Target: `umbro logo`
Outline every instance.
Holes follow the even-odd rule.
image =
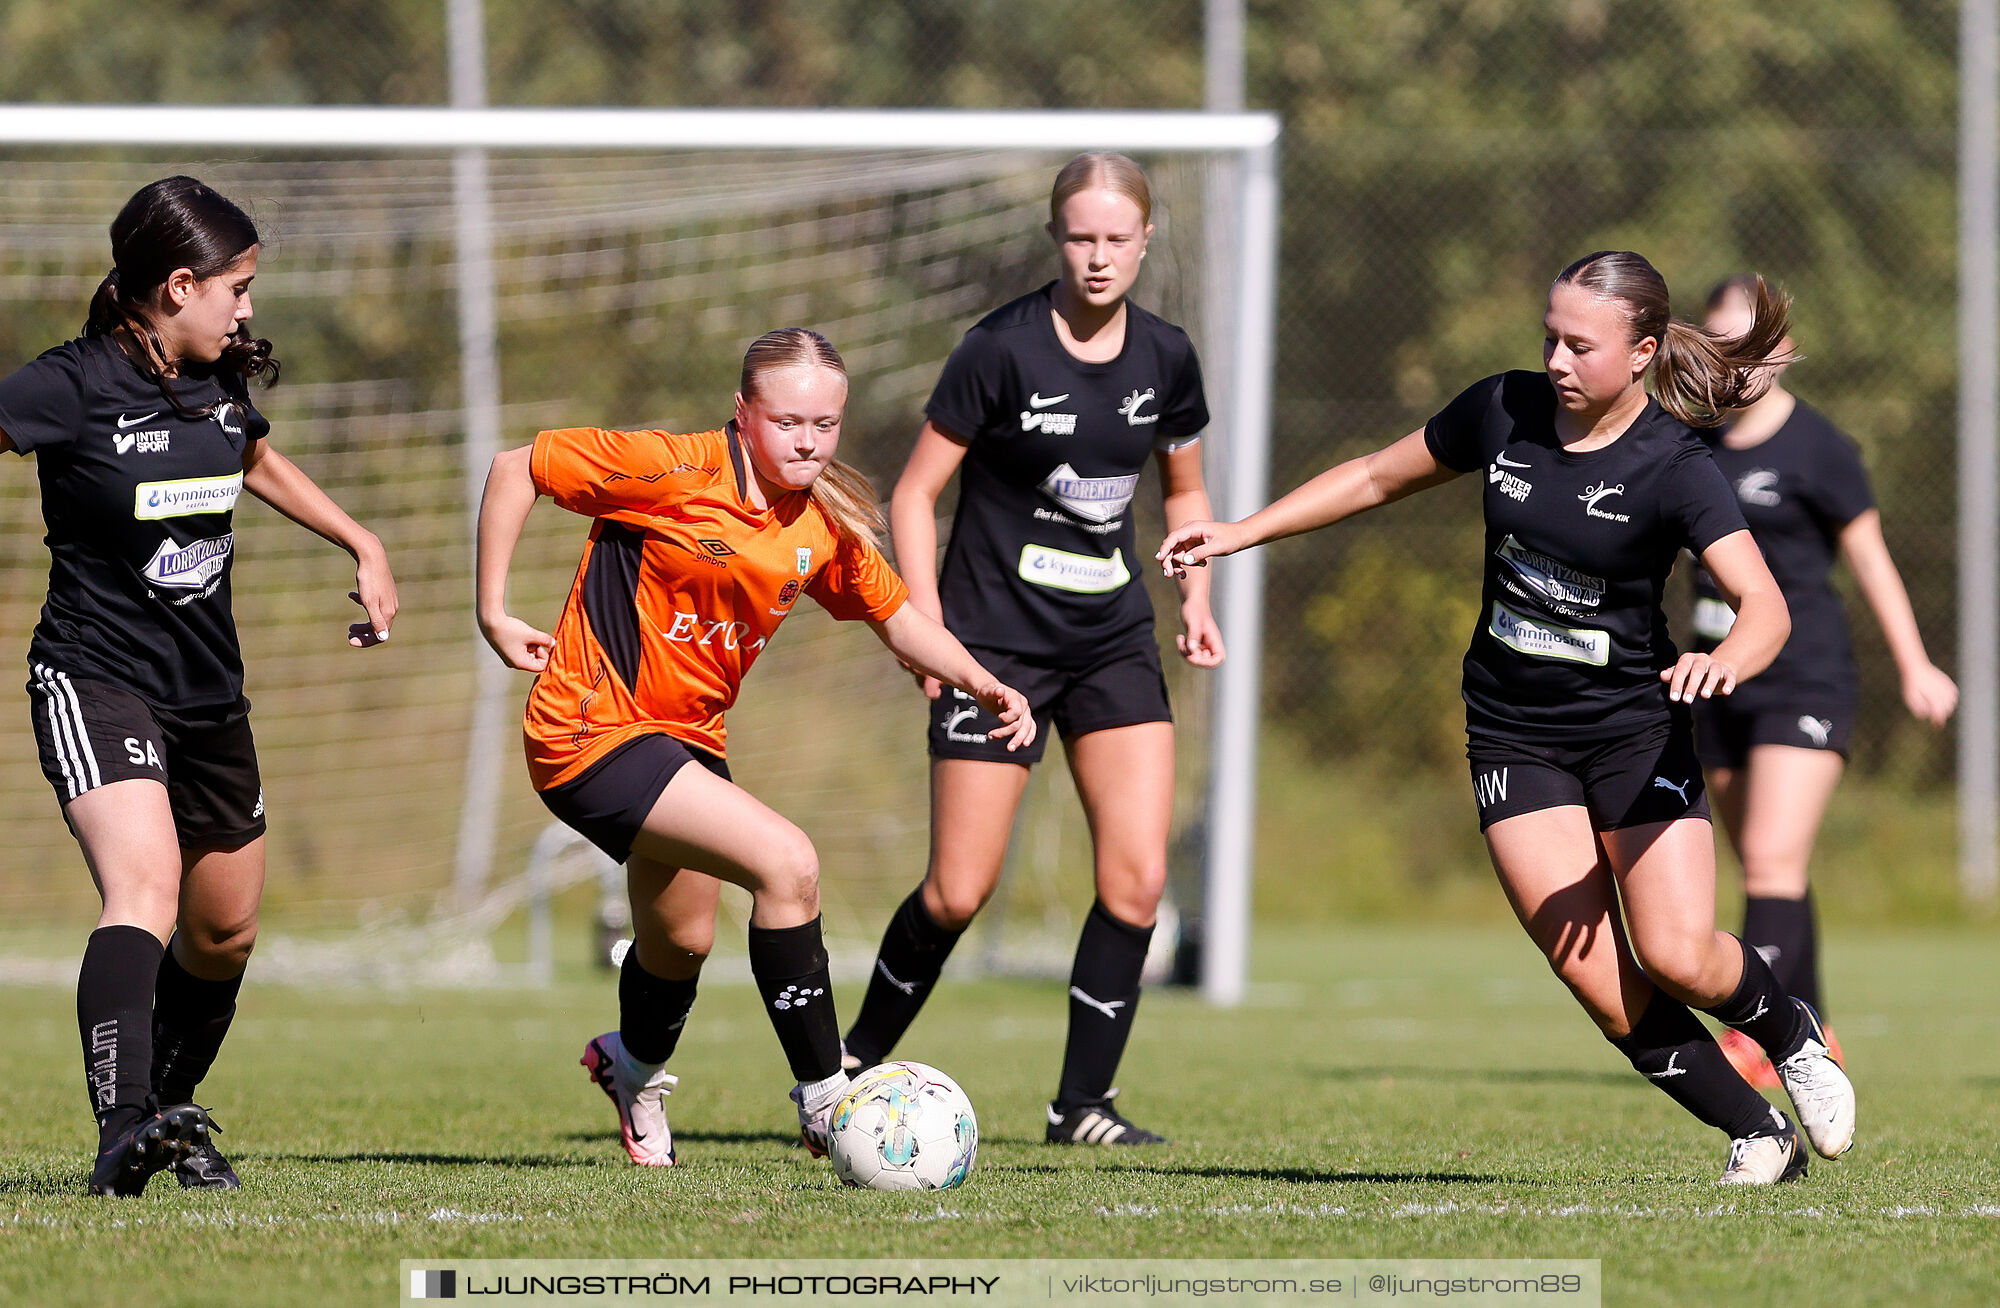
[[[709,555],[717,557],[730,557],[735,555],[736,551],[725,542],[718,539],[701,539],[697,542]]]

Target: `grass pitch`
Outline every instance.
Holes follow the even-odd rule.
[[[1753,1193],[1716,1189],[1724,1144],[1636,1077],[1590,1027],[1517,932],[1493,927],[1397,928],[1260,935],[1252,1004],[1227,1014],[1166,990],[1150,991],[1122,1077],[1127,1111],[1174,1142],[1143,1153],[1048,1148],[1038,1142],[1064,1029],[1060,983],[948,980],[901,1052],[938,1064],[965,1083],[982,1117],[980,1164],[965,1189],[926,1196],[848,1192],[796,1147],[782,1059],[749,986],[710,983],[674,1064],[682,1089],[669,1103],[684,1166],[644,1171],[625,1163],[610,1108],[575,1063],[585,1038],[614,1023],[614,982],[579,970],[550,992],[403,994],[250,988],[231,1041],[205,1091],[248,1188],[238,1195],[186,1194],[161,1176],[141,1199],[112,1203],[82,1196],[89,1148],[70,995],[55,989],[0,990],[0,1301],[325,1304],[393,1301],[401,1257],[1034,1256],[1601,1257],[1607,1304],[2000,1302],[2000,942],[1991,931],[1940,930],[1831,939],[1830,1008],[1861,1094],[1859,1147],[1838,1165],[1816,1161],[1806,1183]]]

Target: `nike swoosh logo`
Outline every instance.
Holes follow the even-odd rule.
[[[1510,460],[1503,453],[1496,455],[1495,462],[1502,466],[1517,468],[1528,468],[1533,466],[1529,463]]]
[[[122,430],[150,421],[158,417],[160,411],[155,411],[137,418],[128,419],[121,415],[117,421],[117,427]]]
[[[1066,400],[1070,397],[1068,393],[1046,398],[1041,397],[1038,392],[1031,395],[1028,402],[1031,408],[1039,409],[1048,407]]]

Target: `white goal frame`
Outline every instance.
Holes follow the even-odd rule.
[[[1223,411],[1208,461],[1218,514],[1237,519],[1263,506],[1268,480],[1278,238],[1277,117],[1271,114],[1113,111],[777,110],[448,108],[0,104],[0,144],[17,146],[206,147],[455,151],[460,162],[461,328],[467,342],[466,473],[471,507],[497,447],[498,373],[493,368],[489,228],[485,222],[484,151],[497,150],[568,151],[1097,149],[1204,154],[1225,165],[1223,190],[1235,189],[1235,211],[1212,215],[1209,276],[1220,335],[1229,339]],[[1261,687],[1263,555],[1254,550],[1218,565],[1215,606],[1230,656],[1218,673],[1211,726],[1204,875],[1203,992],[1212,1004],[1236,1005],[1246,996]],[[488,876],[500,741],[510,709],[503,677],[484,676],[477,702],[461,830],[458,886],[462,907]]]

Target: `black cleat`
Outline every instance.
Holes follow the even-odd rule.
[[[133,1198],[141,1194],[152,1174],[178,1163],[193,1149],[206,1145],[211,1127],[205,1110],[195,1105],[184,1104],[163,1109],[144,1117],[102,1147],[93,1168],[89,1190],[90,1194]]]
[[[216,1147],[211,1138],[193,1147],[173,1165],[174,1175],[183,1189],[237,1190],[243,1188],[240,1179],[229,1162]],[[222,1129],[211,1121],[211,1130],[217,1132]]]
[[[1164,1137],[1139,1127],[1122,1117],[1110,1104],[1118,1092],[1114,1089],[1099,1103],[1081,1106],[1064,1113],[1053,1103],[1047,1107],[1046,1143],[1054,1144],[1143,1146],[1168,1143]]]

